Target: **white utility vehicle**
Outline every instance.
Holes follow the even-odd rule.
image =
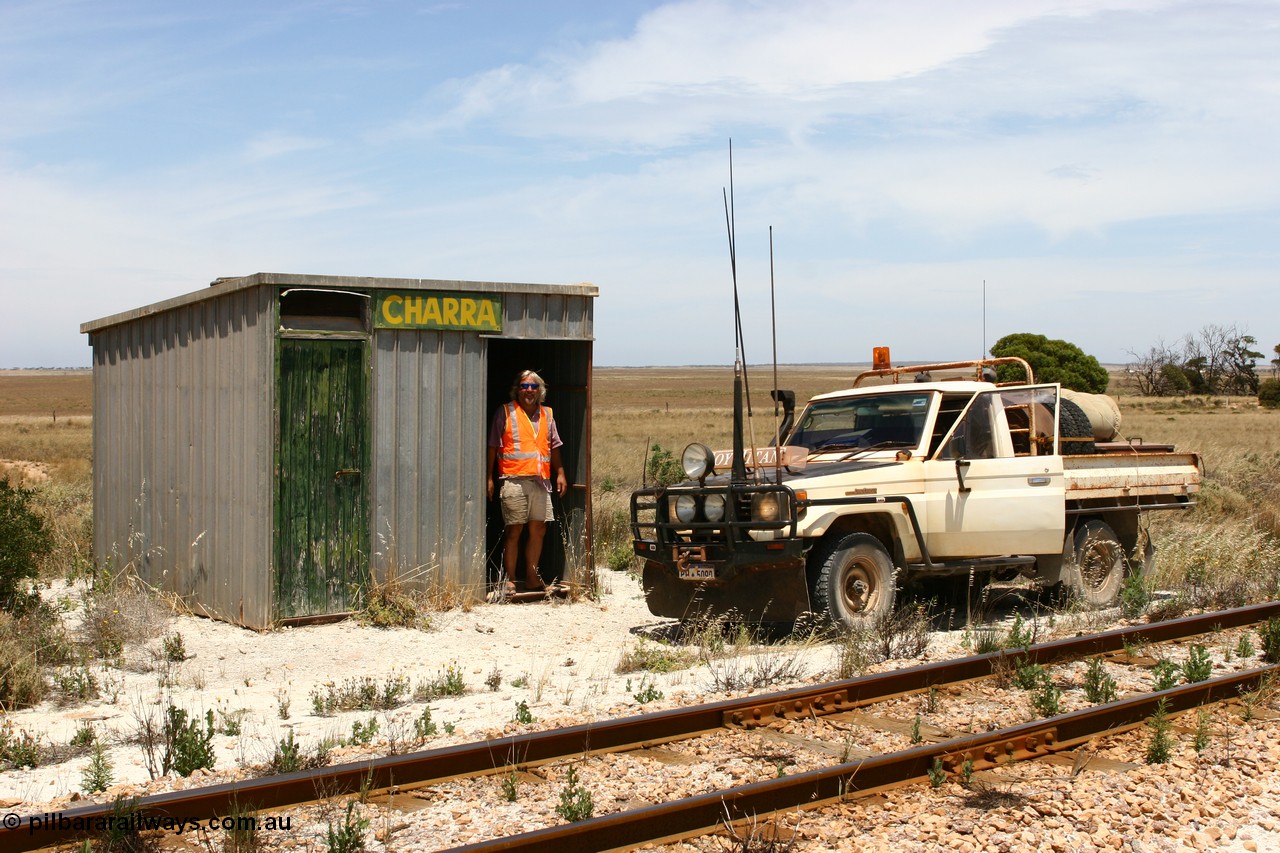
[[[1146,511],[1191,507],[1203,473],[1198,455],[1163,446],[1112,440],[1119,412],[1107,397],[1116,418],[1090,417],[1057,384],[1036,384],[1026,361],[1009,358],[891,368],[885,352],[880,366],[859,376],[851,388],[813,397],[797,418],[791,403],[772,447],[743,448],[740,412],[735,412],[735,450],[716,452],[692,443],[682,456],[687,482],[635,491],[630,502],[635,553],[644,560],[643,583],[652,614],[687,619],[703,614],[734,614],[749,621],[791,623],[808,612],[848,626],[892,612],[899,585],[917,577],[1012,578],[1019,573],[1047,587],[1061,586],[1094,607],[1114,604],[1129,572],[1149,569],[1155,551],[1144,524]],[[1026,376],[1016,384],[994,382],[997,364],[1017,364]],[[773,392],[787,404],[789,392]]]

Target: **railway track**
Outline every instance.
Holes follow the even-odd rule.
[[[766,732],[781,725],[821,721],[856,721],[860,709],[879,702],[1007,673],[1013,661],[1043,665],[1121,652],[1136,645],[1160,644],[1252,625],[1280,615],[1280,601],[1036,645],[1014,652],[997,652],[820,685],[320,769],[145,797],[136,802],[137,815],[193,822],[248,811],[280,810],[333,795],[398,791],[607,753],[640,750],[723,732]],[[1162,701],[1171,715],[1256,690],[1278,670],[1271,665],[983,733],[962,735],[876,754],[855,751],[815,769],[571,823],[471,844],[459,850],[608,850],[691,837],[716,829],[726,822],[838,801],[926,779],[930,772],[963,773],[1063,752],[1107,732],[1118,732],[1141,725]],[[112,804],[95,804],[64,810],[54,825],[37,825],[40,815],[27,815],[0,829],[0,850],[33,850],[74,841],[83,827],[112,814]]]

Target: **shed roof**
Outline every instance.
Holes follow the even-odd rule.
[[[313,288],[366,291],[382,289],[542,294],[598,297],[599,290],[595,284],[581,283],[568,285],[371,277],[258,272],[247,276],[215,279],[209,287],[81,324],[80,332],[86,334],[217,297],[235,291],[262,286]]]

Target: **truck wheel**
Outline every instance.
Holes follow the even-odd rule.
[[[889,554],[875,537],[864,533],[853,533],[840,540],[821,564],[814,582],[812,601],[814,610],[836,624],[851,628],[869,624],[893,611],[896,589],[896,571]]]
[[[1124,580],[1127,562],[1124,549],[1111,527],[1100,520],[1090,520],[1077,530],[1074,541],[1074,558],[1064,566],[1063,583],[1070,593],[1091,607],[1098,608],[1113,606],[1117,602]]]

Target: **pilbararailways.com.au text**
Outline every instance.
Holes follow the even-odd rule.
[[[252,815],[242,815],[201,819],[188,819],[139,813],[68,817],[60,811],[25,817],[12,813],[3,816],[4,828],[13,829],[25,823],[30,835],[43,831],[99,833],[112,832],[137,832],[161,830],[178,834],[199,829],[239,832],[286,831],[292,829],[292,816],[268,816],[260,818]]]

